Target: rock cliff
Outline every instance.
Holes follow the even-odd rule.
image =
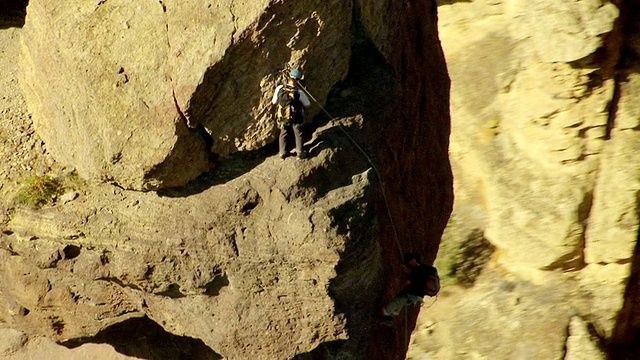
[[[11,45],[1,64],[11,72],[5,82],[14,90],[18,72],[25,97],[16,93],[6,100],[2,136],[3,150],[11,160],[2,174],[0,310],[4,354],[17,359],[47,350],[62,359],[100,352],[105,357],[234,359],[404,358],[417,310],[387,327],[376,322],[376,311],[401,288],[401,252],[413,250],[432,262],[452,207],[452,178],[448,158],[449,126],[449,80],[438,38],[435,4],[431,2],[359,1],[341,3],[285,1],[238,2],[178,1],[69,1],[30,0],[23,28],[10,27],[3,34]],[[308,89],[318,103],[307,115],[309,160],[277,159],[272,143],[276,129],[269,100],[283,66],[303,68]],[[26,188],[47,189],[56,190],[34,208],[19,201]],[[20,38],[20,72],[12,56],[17,53]],[[59,350],[45,338],[69,348]]]
[[[482,1],[460,2],[442,1],[439,8],[440,34],[452,82],[451,108],[452,114],[451,158],[456,182],[456,205],[437,259],[441,269],[464,287],[450,286],[450,295],[425,311],[422,324],[429,324],[429,342],[421,351],[436,354],[436,358],[548,358],[580,359],[637,358],[638,351],[633,339],[637,339],[637,245],[639,233],[640,149],[638,100],[639,12],[637,1]]]

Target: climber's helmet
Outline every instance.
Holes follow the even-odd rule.
[[[300,80],[302,76],[302,74],[300,70],[296,69],[292,69],[289,74],[290,77],[295,80]]]

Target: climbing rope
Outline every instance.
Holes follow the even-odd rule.
[[[384,187],[384,183],[379,171],[378,170],[373,161],[360,145],[349,134],[341,124],[337,124],[340,129],[361,154],[365,157],[375,173],[380,183],[380,188],[384,202],[393,231],[396,244],[401,258],[403,263],[403,251],[399,239],[397,229],[395,225],[385,191]],[[324,113],[328,116],[330,120],[335,119],[300,82],[294,79],[295,82]],[[405,311],[403,339],[403,343],[407,345],[409,340],[408,319],[408,313]]]
[[[356,148],[367,160],[374,171],[380,183],[380,188],[385,205],[394,235],[395,240],[401,259],[403,256],[403,251],[400,243],[398,234],[391,212],[385,191],[383,179],[373,161],[360,145],[353,139],[342,125],[338,123],[339,128]],[[300,87],[319,108],[328,116],[330,120],[335,119],[300,82],[294,79],[296,85]]]

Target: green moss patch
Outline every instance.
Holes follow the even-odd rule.
[[[24,180],[20,189],[16,196],[16,200],[18,204],[26,205],[38,208],[48,204],[51,204],[55,201],[56,197],[62,193],[63,187],[59,181],[46,175],[33,175]]]

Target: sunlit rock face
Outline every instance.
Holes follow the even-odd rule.
[[[451,158],[456,184],[456,205],[438,257],[443,272],[468,281],[469,262],[479,265],[471,281],[462,282],[471,288],[461,289],[448,323],[443,320],[441,342],[441,354],[474,353],[493,358],[545,358],[562,357],[566,348],[573,358],[601,358],[621,344],[632,344],[639,323],[634,309],[638,295],[636,250],[639,231],[640,151],[638,99],[639,9],[635,1],[591,1],[564,2],[542,1],[441,1],[438,9],[440,35],[452,81],[451,102],[452,121]],[[494,334],[493,349],[482,346],[491,338],[480,334]],[[444,332],[453,331],[455,340],[445,340]],[[585,336],[585,328],[591,329],[591,336]],[[569,334],[568,338],[547,334]],[[504,307],[498,313],[496,303]],[[528,339],[518,344],[516,338]]]

